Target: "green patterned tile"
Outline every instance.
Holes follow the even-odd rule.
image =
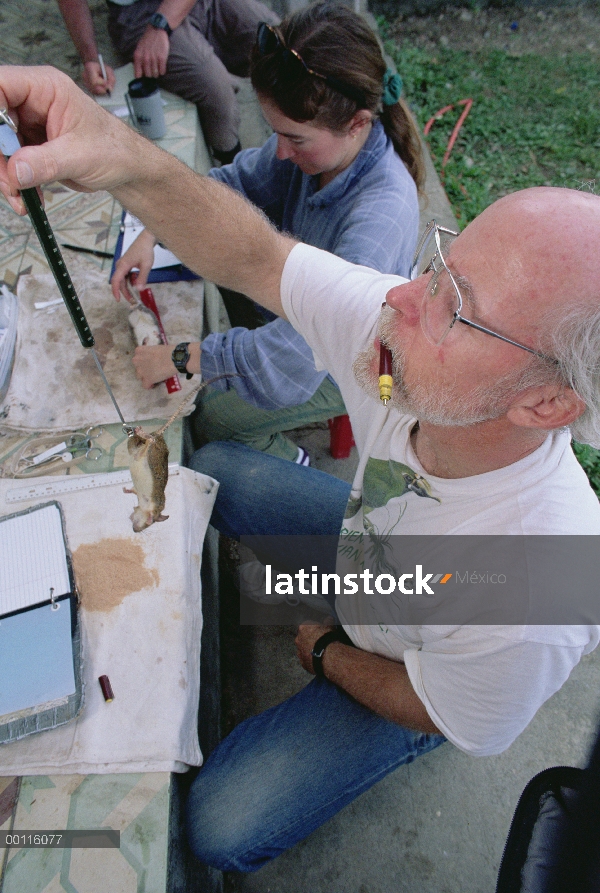
[[[75,460],[67,466],[61,461],[50,463],[39,470],[39,474],[50,475],[105,473],[129,468],[129,457],[127,447],[127,438],[120,423],[101,426],[102,434],[93,442],[103,451],[99,460],[80,458]],[[36,441],[40,435],[27,435],[1,428],[2,420],[0,416],[0,472],[4,472],[7,476],[12,476],[20,455],[37,454]],[[178,418],[164,433],[171,463],[181,461],[182,428],[183,422]],[[156,430],[165,420],[154,419],[143,422],[144,429],[148,431]],[[35,480],[31,476],[27,475],[19,480]],[[38,449],[40,453],[45,447],[43,442]],[[61,440],[57,432],[56,442]]]
[[[16,816],[15,830],[45,829],[84,830],[110,828],[121,831],[121,845],[119,849],[9,849],[2,893],[56,893],[63,891],[70,893],[165,893],[167,867],[167,831],[165,819],[168,814],[170,776],[167,772],[110,776],[44,776],[23,779]]]
[[[20,784],[20,779],[15,777],[0,777],[0,831],[7,832],[11,830],[13,822],[13,817],[17,803]],[[5,862],[8,856],[8,849],[4,847],[0,847],[0,890],[2,886],[2,878],[4,870]]]
[[[56,3],[48,0],[28,0],[27,4],[23,2],[3,3],[0,10],[0,58],[4,64],[34,65],[45,64],[52,64],[76,79],[80,76],[81,66],[78,56],[70,39]],[[92,3],[91,7],[95,30],[100,50],[109,64],[114,64],[114,55],[107,31],[107,8],[105,3]]]

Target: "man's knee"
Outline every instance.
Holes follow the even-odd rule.
[[[232,464],[235,460],[232,454],[233,443],[223,441],[207,442],[207,444],[193,453],[189,465],[193,470],[214,478],[219,481],[230,472]]]
[[[244,829],[241,825],[237,808],[223,808],[223,803],[218,792],[209,793],[202,783],[202,772],[192,786],[186,806],[187,837],[190,847],[194,855],[198,860],[223,871],[230,870],[248,871],[252,869],[246,867],[244,855],[248,848]]]
[[[258,487],[259,493],[270,470],[269,466],[265,467],[265,462],[269,462],[272,458],[243,444],[232,441],[220,441],[216,440],[207,444],[193,453],[188,466],[196,471],[214,478],[221,483],[223,492],[230,484],[234,493],[249,492],[255,495],[255,488]]]
[[[191,787],[186,806],[186,822],[188,842],[193,853],[198,860],[223,871],[253,872],[282,851],[275,843],[277,822],[268,805],[280,794],[279,788],[284,784],[282,779],[276,790],[271,790],[273,773],[267,760],[258,760],[255,765],[250,758],[250,762],[241,768],[232,760],[223,762],[218,759],[216,767],[210,762],[201,770]],[[244,763],[244,754],[240,754],[240,762]]]
[[[160,81],[162,86],[196,105],[201,118],[211,116],[228,123],[239,123],[239,112],[232,80],[226,69],[212,53],[205,60],[204,65],[201,59],[196,58],[178,57],[172,53],[169,57],[167,71]]]

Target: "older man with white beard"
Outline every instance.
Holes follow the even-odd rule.
[[[516,193],[495,203],[447,245],[432,227],[431,255],[423,273],[410,282],[351,264],[276,233],[247,203],[216,182],[201,178],[111,118],[53,69],[0,69],[0,101],[18,121],[25,146],[0,168],[0,187],[17,211],[24,211],[17,190],[57,178],[83,189],[108,189],[191,268],[225,286],[258,298],[275,312],[287,317],[312,347],[317,363],[334,375],[349,410],[360,459],[353,487],[327,475],[230,444],[211,444],[194,455],[191,467],[214,476],[221,484],[212,523],[227,534],[331,534],[350,541],[376,530],[379,535],[599,535],[599,504],[571,450],[569,428],[578,440],[600,446],[600,257],[596,244],[600,223],[600,197],[569,190],[542,188]],[[197,857],[223,869],[252,871],[298,841],[390,771],[447,740],[467,753],[482,755],[504,751],[600,638],[600,627],[592,625],[364,625],[346,622],[343,634],[327,626],[303,625],[296,638],[299,660],[316,678],[292,699],[239,725],[214,751],[193,784],[188,805],[189,840]],[[394,397],[387,408],[376,395],[380,339],[394,357]]]

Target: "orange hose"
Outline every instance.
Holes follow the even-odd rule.
[[[454,105],[447,105],[441,109],[432,116],[427,123],[424,128],[424,133],[426,136],[429,132],[434,122],[442,117],[445,112],[450,110],[454,108]]]
[[[470,98],[460,100],[457,104],[465,106],[455,126],[449,139],[445,153],[442,162],[442,172],[447,162],[459,132],[471,108],[474,101]],[[424,135],[428,134],[434,122],[442,117],[445,112],[454,108],[453,103],[441,109],[432,116],[425,126],[424,131]]]

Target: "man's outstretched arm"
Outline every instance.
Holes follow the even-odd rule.
[[[280,284],[284,263],[295,241],[278,233],[261,213],[235,192],[213,180],[197,174],[98,106],[58,70],[47,67],[26,68],[0,66],[0,107],[6,107],[17,124],[24,146],[6,162],[0,155],[0,189],[19,213],[25,212],[17,190],[59,180],[80,191],[107,190],[150,229],[183,263],[208,279],[256,299],[267,308],[281,315]]]

